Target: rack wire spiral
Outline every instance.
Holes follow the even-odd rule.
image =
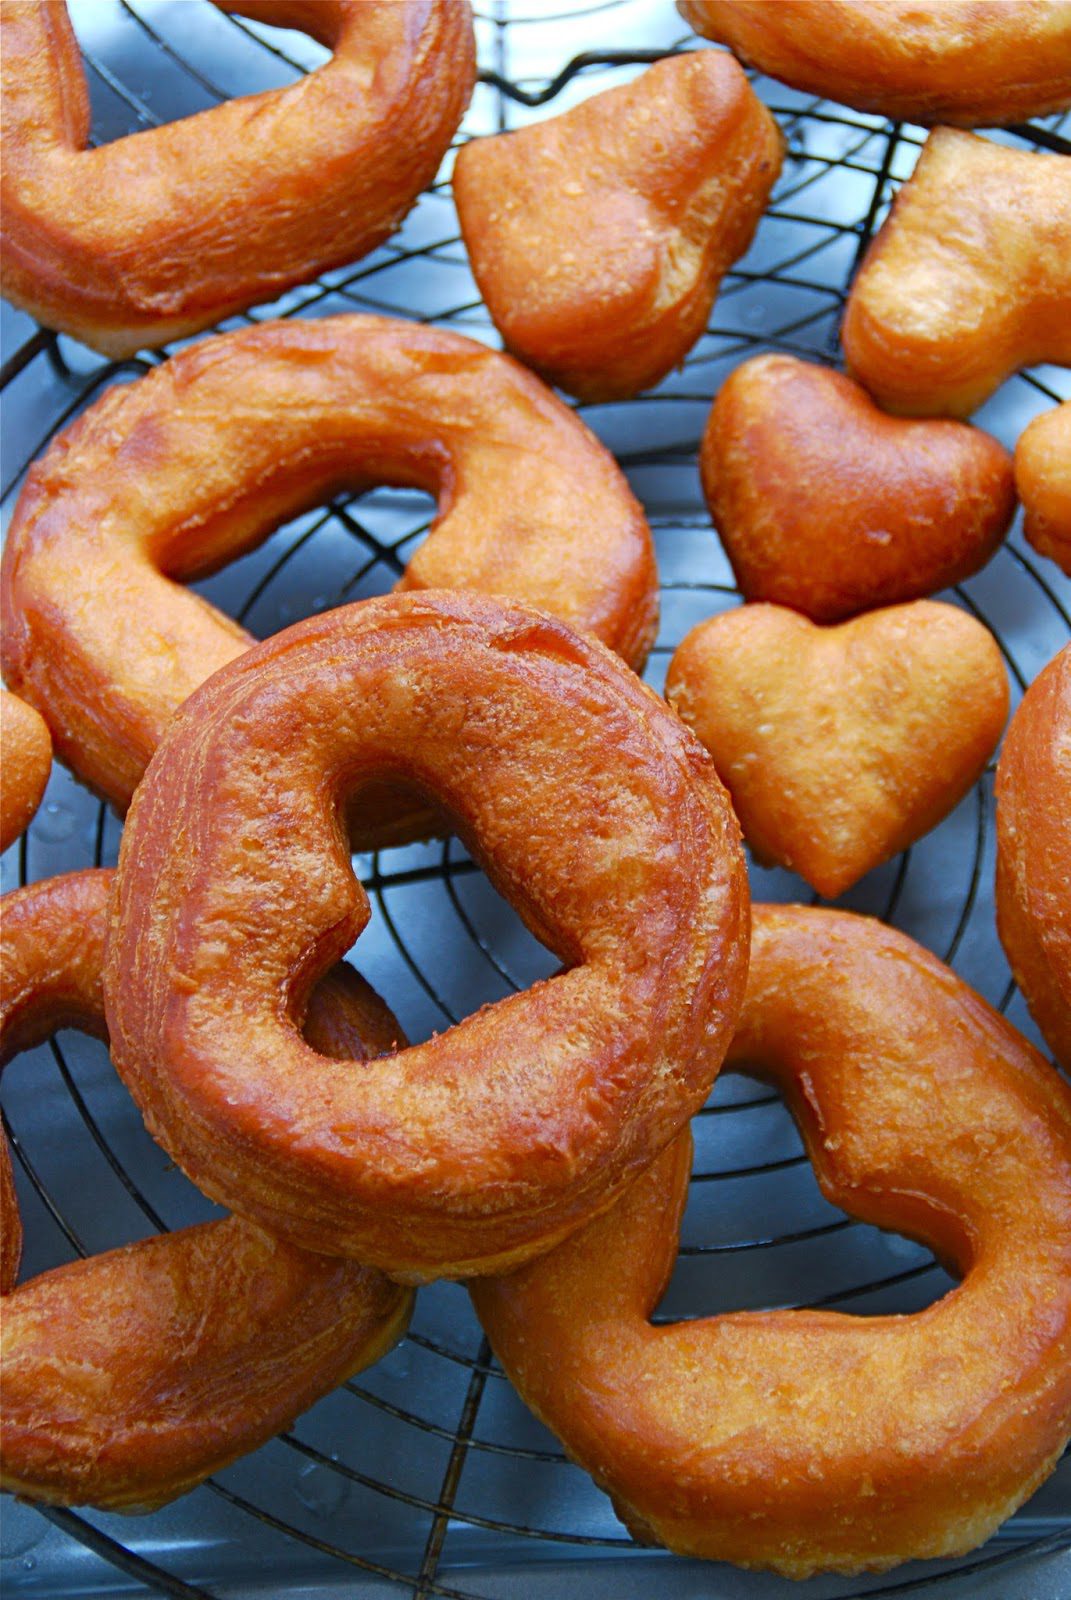
[[[494,1361],[460,1286],[422,1290],[410,1335],[394,1353],[314,1408],[287,1434],[166,1510],[144,1519],[8,1506],[2,1572],[12,1594],[161,1593],[182,1598],[300,1592],[500,1600],[574,1591],[587,1597],[730,1595],[755,1600],[928,1592],[975,1596],[992,1571],[1048,1572],[1041,1559],[1071,1549],[1071,1474],[1069,1462],[986,1549],[957,1567],[914,1567],[892,1578],[791,1584],[636,1549],[592,1485],[523,1407]],[[737,598],[699,493],[695,452],[713,393],[740,358],[769,347],[834,364],[846,287],[899,181],[908,175],[925,134],[757,81],[789,141],[785,169],[752,251],[725,280],[709,329],[678,373],[635,402],[579,408],[623,464],[652,521],[663,580],[663,625],[647,676],[658,686],[669,654],[689,626]],[[696,1123],[696,1167],[679,1264],[659,1316],[802,1302],[871,1313],[916,1308],[938,1298],[949,1282],[926,1249],[844,1217],[820,1197],[794,1127],[777,1096],[739,1078],[723,1080]],[[150,1141],[98,1044],[67,1034],[10,1067],[3,1094],[28,1232],[27,1273],[214,1213]],[[418,1039],[550,971],[551,959],[526,933],[455,840],[355,859],[375,912],[355,958]],[[317,45],[186,0],[87,0],[71,8],[87,61],[98,142],[293,78],[323,58]],[[675,49],[696,46],[666,0],[486,0],[477,13],[481,82],[457,142],[559,110]],[[427,500],[407,491],[340,498],[278,529],[262,547],[199,588],[256,634],[391,585],[429,524]],[[1032,1027],[1007,972],[992,923],[992,773],[932,836],[869,878],[841,902],[883,916],[932,948],[1029,1033]],[[365,260],[225,325],[359,308],[410,316],[498,342],[470,277],[444,175],[391,242]],[[5,307],[3,512],[9,517],[24,471],[49,438],[107,385],[137,377],[167,352],[110,364]],[[953,596],[997,633],[1017,694],[1071,634],[1071,589],[1015,535],[986,570]],[[115,859],[120,824],[57,769],[34,827],[3,860],[4,886]],[[1031,415],[1069,393],[1067,374],[1041,370],[1014,378],[984,411],[980,422],[1011,443]],[[1007,131],[1011,143],[1071,153],[1067,118]],[[790,900],[806,892],[788,873],[753,870],[756,898]]]

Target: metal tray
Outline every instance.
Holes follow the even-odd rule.
[[[4,1504],[1,1577],[12,1597],[163,1593],[176,1596],[542,1597],[779,1600],[915,1593],[1051,1600],[1071,1595],[1071,1461],[985,1549],[960,1565],[911,1566],[881,1578],[790,1583],[634,1547],[601,1495],[527,1412],[492,1359],[461,1286],[421,1290],[411,1334],[392,1355],[304,1415],[291,1432],[164,1511],[139,1519]],[[759,81],[789,140],[784,172],[751,252],[727,277],[707,332],[679,372],[636,402],[581,408],[624,465],[654,527],[663,583],[662,627],[648,675],[658,685],[672,648],[691,624],[736,602],[732,578],[700,498],[695,452],[712,396],[736,362],[765,347],[835,363],[845,287],[898,182],[910,172],[924,135]],[[670,1316],[815,1301],[865,1314],[922,1307],[949,1283],[923,1247],[845,1219],[820,1197],[793,1124],[776,1096],[740,1078],[725,1078],[696,1123],[697,1165],[680,1262],[661,1310]],[[2,1084],[27,1228],[26,1273],[214,1213],[150,1140],[98,1043],[68,1033],[11,1065]],[[417,1039],[548,971],[551,964],[454,840],[356,859],[375,911],[355,959]],[[72,9],[89,68],[96,141],[195,111],[222,97],[284,83],[323,57],[307,39],[224,16],[200,0],[83,0]],[[540,117],[619,82],[671,48],[697,45],[667,0],[483,0],[477,20],[482,77],[459,140]],[[430,501],[411,492],[379,491],[298,517],[202,589],[262,636],[307,613],[387,589],[426,528]],[[992,918],[993,816],[991,772],[950,818],[903,857],[867,877],[842,903],[883,916],[933,949],[1036,1038],[1002,957]],[[390,243],[371,257],[232,323],[361,308],[413,316],[498,342],[469,275],[445,172]],[[58,428],[109,384],[133,379],[160,355],[113,365],[3,306],[3,513],[9,517],[25,467]],[[1071,586],[1015,534],[987,569],[952,596],[993,628],[1005,653],[1016,695],[1071,634]],[[58,767],[31,832],[2,859],[2,887],[116,858],[120,824]],[[1010,444],[1031,415],[1071,392],[1071,373],[1047,369],[1012,379],[980,414],[979,422]],[[804,884],[782,871],[753,870],[756,899],[812,899]],[[999,136],[1066,150],[1069,118]]]

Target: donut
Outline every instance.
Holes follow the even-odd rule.
[[[1014,462],[1016,486],[1024,509],[1024,535],[1039,553],[1052,559],[1067,576],[1071,577],[1071,400],[1034,418],[1021,435],[1016,446]]]
[[[204,1191],[297,1244],[366,1261],[407,1282],[496,1272],[545,1250],[609,1203],[682,1127],[710,1090],[742,995],[747,957],[747,880],[736,823],[708,756],[670,710],[599,642],[532,608],[472,595],[432,591],[360,602],[286,629],[219,672],[177,714],[133,799],[123,836],[104,992],[115,1063],[155,1136]],[[566,970],[359,1074],[323,1063],[301,1040],[288,1015],[312,978],[348,947],[369,919],[367,898],[353,875],[337,814],[348,793],[386,773],[438,798],[489,878]]]
[[[297,1250],[234,1217],[182,1229],[53,1269],[14,1289],[21,1237],[6,1140],[0,1138],[3,1207],[2,1370],[4,1402],[0,1435],[0,1487],[33,1500],[122,1511],[152,1510],[264,1442],[322,1395],[384,1354],[405,1331],[412,1296],[370,1268]],[[106,1038],[100,978],[114,873],[88,870],[37,883],[2,897],[0,1051],[3,1061],[69,1025]],[[319,1048],[365,1059],[398,1029],[381,1001],[347,968],[321,983],[310,1003],[307,1029]]]
[[[765,353],[738,366],[719,390],[704,432],[699,460],[705,498],[743,596],[796,608],[816,622],[836,622],[864,610],[924,597],[974,574],[989,560],[1009,528],[1016,504],[1011,457],[996,440],[982,431],[948,419],[909,420],[885,416],[858,385],[839,372],[787,356]]]
[[[1002,125],[1065,110],[1071,105],[1071,12],[1065,0],[947,0],[926,4],[909,0],[678,0],[678,10],[696,32],[731,47],[745,62],[792,87],[865,111],[920,124]]]
[[[144,378],[110,390],[56,439],[28,476],[11,525],[0,571],[3,667],[7,680],[46,716],[62,761],[123,811],[175,710],[206,677],[250,647],[250,635],[176,582],[218,567],[258,543],[287,518],[346,489],[386,482],[424,488],[439,496],[440,515],[399,582],[404,590],[446,587],[503,593],[529,601],[595,633],[636,667],[642,666],[657,623],[657,574],[647,521],[611,455],[573,414],[517,363],[464,337],[398,320],[351,314],[314,321],[270,323],[205,341],[176,355]],[[355,848],[434,831],[435,821],[392,795],[387,803],[367,801]]]
[[[781,166],[784,139],[731,56],[705,51],[664,59],[624,86],[593,96],[565,113],[519,130],[471,141],[458,152],[452,182],[461,228],[477,285],[508,348],[551,382],[587,401],[622,399],[654,384],[680,363],[703,331],[724,272],[749,246]]]
[[[997,840],[996,897],[998,929],[1009,964],[1034,1018],[1059,1063],[1071,1072],[1071,835],[1067,824],[1071,814],[1071,647],[1067,645],[1029,686],[1010,724],[998,762],[996,780]]]
[[[970,134],[943,127],[931,132],[911,178],[901,187],[891,211],[868,250],[850,291],[841,335],[850,373],[888,410],[910,414],[968,416],[1019,368],[1041,362],[1071,365],[1071,157],[1014,150]],[[1064,8],[1071,28],[1071,7]]]
[[[650,1320],[673,1271],[690,1163],[690,1137],[686,1132],[641,1176],[616,1207],[542,1259],[504,1278],[470,1285],[477,1311],[498,1359],[528,1405],[608,1494],[633,1535],[679,1552],[805,1578],[816,1572],[881,1571],[905,1560],[962,1554],[984,1540],[1049,1475],[1071,1434],[1071,1091],[1028,1044],[944,965],[901,933],[862,917],[817,908],[757,906],[747,996],[728,1061],[779,1086],[794,1111],[824,1197],[867,1222],[924,1240],[963,1277],[953,1292],[916,1314],[860,1317],[819,1309],[731,1313],[655,1327]]]
[[[0,778],[0,853],[7,850],[24,831],[38,809],[50,775],[52,758],[52,745],[47,725],[37,711],[13,693],[0,689],[0,752],[2,756],[2,774]]]
[[[369,253],[389,236],[433,178],[473,91],[475,64],[470,11],[464,0],[219,0],[220,8],[269,24],[300,29],[334,51],[326,65],[288,87],[233,100],[187,118],[89,149],[89,102],[78,46],[62,0],[4,0],[0,78],[2,294],[41,321],[115,358],[184,337]]]
[[[670,702],[711,753],[756,859],[795,870],[825,898],[842,894],[872,869],[933,829],[972,788],[995,750],[1009,710],[1007,676],[997,643],[983,625],[956,607],[928,600],[867,613],[835,626],[821,627],[789,609],[758,602],[718,615],[690,630],[671,660],[665,687]]]

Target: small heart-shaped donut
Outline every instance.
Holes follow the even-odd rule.
[[[1008,710],[1007,677],[997,644],[984,627],[958,608],[928,600],[869,613],[834,627],[819,627],[795,611],[758,602],[720,615],[692,629],[673,656],[666,682],[667,697],[711,753],[755,856],[794,869],[825,897],[840,895],[868,871],[929,831],[958,803],[980,774],[998,742]]]
[[[625,398],[655,383],[681,361],[703,330],[722,276],[748,247],[781,166],[783,142],[778,126],[730,55],[705,51],[662,60],[627,85],[594,96],[556,118],[464,145],[455,162],[453,189],[474,276],[508,347],[547,379],[587,401]]]
[[[717,395],[703,438],[700,459],[703,487],[714,522],[745,598],[791,606],[819,622],[835,622],[862,610],[928,596],[975,573],[989,559],[1007,530],[1016,507],[1011,458],[999,443],[984,432],[948,419],[910,420],[885,416],[862,388],[841,373],[787,356],[765,353],[737,367]]]
[[[842,334],[849,370],[886,409],[907,414],[969,416],[1017,369],[1040,362],[1071,364],[1071,157],[1018,150],[944,126],[931,133],[910,179],[902,186],[851,287]]]

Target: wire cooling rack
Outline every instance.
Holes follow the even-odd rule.
[[[634,1547],[601,1495],[522,1406],[492,1356],[459,1285],[421,1290],[410,1335],[391,1355],[303,1416],[289,1433],[165,1510],[140,1519],[5,1504],[2,1579],[11,1595],[164,1594],[181,1597],[351,1594],[489,1600],[551,1596],[833,1600],[874,1593],[1062,1600],[1071,1590],[1071,1473],[1068,1462],[986,1549],[960,1564],[917,1566],[870,1581],[818,1579],[800,1586]],[[786,167],[750,254],[727,276],[708,330],[678,373],[636,402],[580,408],[622,462],[652,521],[662,574],[662,628],[647,676],[659,687],[669,654],[690,625],[737,602],[729,567],[709,526],[696,473],[696,449],[712,396],[737,361],[768,347],[835,364],[845,289],[898,183],[910,173],[924,134],[756,80],[788,139]],[[660,1316],[808,1302],[866,1313],[918,1309],[950,1283],[925,1248],[844,1217],[820,1197],[794,1126],[776,1095],[741,1078],[725,1078],[696,1122],[696,1166],[680,1258]],[[214,1213],[149,1139],[98,1043],[69,1033],[11,1065],[3,1089],[27,1229],[26,1274]],[[550,971],[552,964],[454,840],[355,858],[374,910],[355,957],[416,1040]],[[310,40],[223,15],[197,0],[83,0],[72,9],[88,68],[97,142],[291,79],[323,58]],[[524,123],[619,82],[671,49],[696,46],[667,0],[486,0],[477,18],[481,80],[458,140]],[[399,574],[428,525],[430,501],[411,492],[343,497],[276,530],[261,547],[200,588],[261,636],[315,611],[386,589]],[[880,915],[926,943],[1035,1038],[996,941],[992,908],[992,771],[949,819],[911,851],[872,874],[841,903]],[[359,308],[416,317],[498,343],[467,268],[450,195],[448,165],[395,238],[370,258],[225,325]],[[165,353],[112,364],[3,307],[4,517],[9,517],[25,469],[54,433],[107,386],[139,376]],[[1016,532],[986,571],[950,595],[995,631],[1018,694],[1071,634],[1071,588]],[[2,860],[3,887],[115,859],[120,824],[57,768],[33,828]],[[1071,393],[1067,373],[1041,369],[1010,381],[978,418],[1010,444],[1031,415]],[[1068,118],[999,134],[1014,145],[1070,152]],[[752,869],[756,899],[813,898],[789,873]]]

